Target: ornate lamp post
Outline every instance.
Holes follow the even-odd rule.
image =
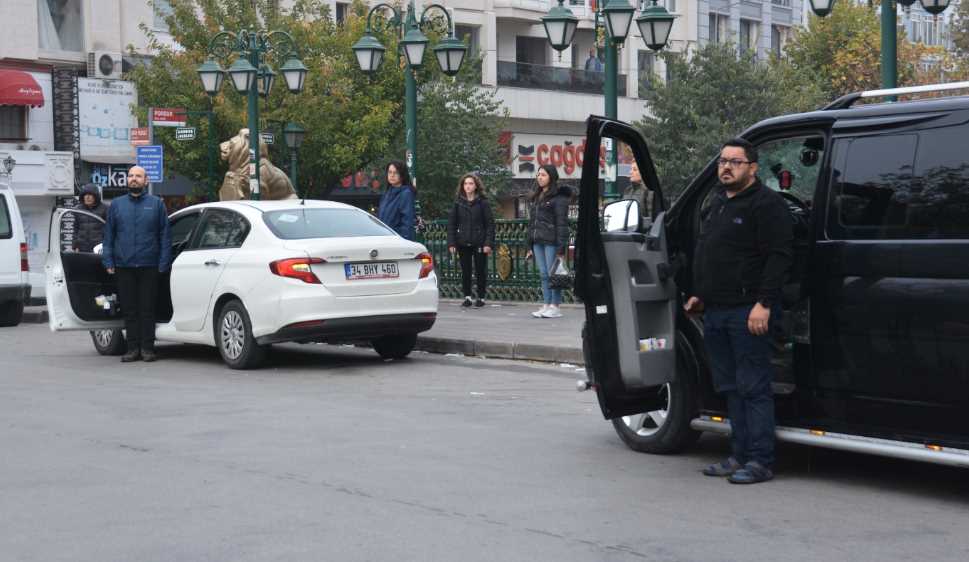
[[[618,93],[618,64],[617,49],[627,38],[635,10],[626,0],[609,0],[604,6],[598,1],[595,16],[595,26],[597,30],[601,27],[606,29],[604,79],[605,116],[613,119],[617,119]],[[650,49],[657,51],[666,46],[675,16],[657,4],[657,0],[652,0],[652,5],[642,11],[636,21],[645,42]],[[553,7],[542,19],[549,42],[554,49],[562,51],[571,45],[578,20],[568,8],[564,6],[564,0],[558,0],[558,6]],[[605,196],[607,200],[616,198],[614,182],[607,182]],[[611,165],[616,164],[616,154],[614,149],[607,157]]]
[[[447,19],[448,37],[440,42],[434,49],[441,70],[448,76],[455,76],[460,70],[466,51],[464,44],[455,37],[453,21],[446,8],[438,4],[429,5],[417,16],[413,0],[408,0],[406,13],[402,15],[396,7],[383,3],[374,6],[368,13],[365,33],[352,47],[362,71],[371,74],[376,71],[383,59],[386,49],[373,34],[372,17],[379,10],[390,10],[394,15],[385,23],[398,29],[401,34],[399,48],[408,63],[405,72],[405,113],[407,150],[406,161],[412,180],[416,186],[417,170],[417,154],[416,139],[417,117],[416,111],[417,95],[416,79],[413,72],[423,66],[423,58],[429,41],[422,30],[429,25],[428,12],[435,9],[443,13]]]
[[[891,0],[881,0],[881,68],[882,88],[891,89],[897,87],[897,26],[896,7]],[[924,10],[935,16],[945,11],[951,0],[919,0]],[[835,0],[809,0],[813,12],[819,17],[824,17],[831,13]],[[897,4],[908,7],[915,3],[915,0],[896,0]]]
[[[209,57],[197,70],[205,91],[211,96],[218,94],[227,73],[237,93],[248,95],[248,117],[250,152],[250,183],[251,199],[260,199],[259,119],[258,96],[268,97],[275,82],[276,72],[263,60],[266,55],[273,55],[279,58],[290,57],[280,70],[291,93],[302,92],[308,70],[296,56],[294,39],[284,31],[267,31],[242,30],[237,33],[223,31],[214,36],[208,46]],[[215,59],[228,59],[233,53],[239,55],[226,72]]]
[[[298,194],[298,186],[297,167],[298,153],[305,136],[305,130],[297,124],[291,122],[286,124],[283,132],[284,140],[289,150],[291,162],[290,163],[290,178]]]

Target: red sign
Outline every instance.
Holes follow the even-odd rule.
[[[149,131],[148,127],[130,128],[130,140],[132,145],[150,145]]]
[[[183,127],[186,125],[186,112],[185,108],[153,108],[152,112],[151,121],[154,126]]]

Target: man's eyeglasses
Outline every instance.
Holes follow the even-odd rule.
[[[750,161],[737,159],[730,159],[720,158],[716,161],[720,167],[726,167],[728,166],[736,168],[744,164],[749,164],[754,162]]]

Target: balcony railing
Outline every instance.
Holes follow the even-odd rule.
[[[509,61],[497,61],[498,85],[505,86],[596,94],[602,94],[605,77],[605,72],[595,72],[565,67],[557,67]],[[619,96],[626,96],[626,76],[620,73],[617,88]]]

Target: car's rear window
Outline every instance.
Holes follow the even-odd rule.
[[[264,221],[278,238],[285,239],[333,238],[338,237],[383,236],[395,235],[393,231],[365,212],[353,209],[329,209],[311,208],[309,209],[294,209],[266,212],[263,216]]]
[[[5,197],[0,194],[0,238],[12,238],[12,229],[10,215]]]

